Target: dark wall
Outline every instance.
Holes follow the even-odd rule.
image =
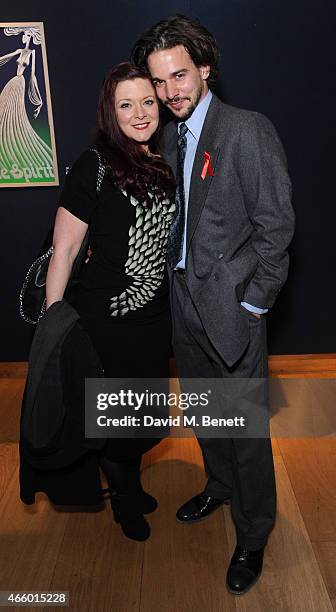
[[[224,100],[230,104],[263,112],[273,121],[285,145],[293,184],[293,200],[297,218],[296,236],[291,249],[292,260],[289,280],[269,317],[269,348],[272,353],[336,352],[336,333],[334,324],[335,286],[334,282],[336,210],[334,203],[334,144],[332,137],[335,103],[332,93],[334,77],[333,65],[334,9],[331,2],[310,0],[194,0],[189,2],[148,0],[144,3],[129,0],[93,2],[89,0],[51,3],[37,0],[29,6],[27,2],[16,0],[11,11],[2,7],[1,21],[44,21],[60,178],[64,181],[64,166],[72,163],[83,149],[90,146],[94,127],[97,96],[104,75],[113,64],[128,57],[133,42],[142,31],[154,22],[176,12],[199,18],[216,36],[221,50],[220,92]],[[2,323],[0,361],[26,360],[32,329],[20,319],[18,313],[18,293],[27,268],[35,257],[53,220],[59,196],[59,188],[0,189],[1,250],[3,257],[0,319]]]

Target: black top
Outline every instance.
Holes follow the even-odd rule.
[[[163,308],[163,301],[167,302],[168,286],[166,267],[166,243],[175,205],[164,195],[147,191],[153,206],[145,208],[142,203],[116,188],[107,169],[99,192],[97,192],[98,156],[94,151],[85,151],[74,164],[66,178],[59,205],[89,225],[91,250],[92,254],[88,263],[83,266],[80,277],[80,288],[99,297],[102,311],[98,314],[112,316],[117,319],[140,318]]]

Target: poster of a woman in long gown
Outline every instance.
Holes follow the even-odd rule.
[[[41,186],[59,184],[53,123],[44,33],[42,21],[32,23],[0,23],[0,187]]]

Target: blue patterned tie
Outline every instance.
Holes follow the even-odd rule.
[[[171,269],[174,269],[182,257],[183,241],[185,222],[185,208],[184,185],[184,164],[187,147],[187,140],[186,135],[188,128],[184,122],[180,126],[180,130],[177,145],[177,161],[176,184],[175,206],[176,206],[175,214],[171,225],[167,243],[167,258],[168,264]]]

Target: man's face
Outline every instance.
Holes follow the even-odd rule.
[[[190,56],[183,46],[179,45],[170,49],[159,50],[151,53],[148,58],[148,66],[157,95],[161,102],[170,108],[179,121],[185,121],[190,117],[198,104],[206,95],[208,91],[207,78],[211,69],[208,65],[196,67]]]

